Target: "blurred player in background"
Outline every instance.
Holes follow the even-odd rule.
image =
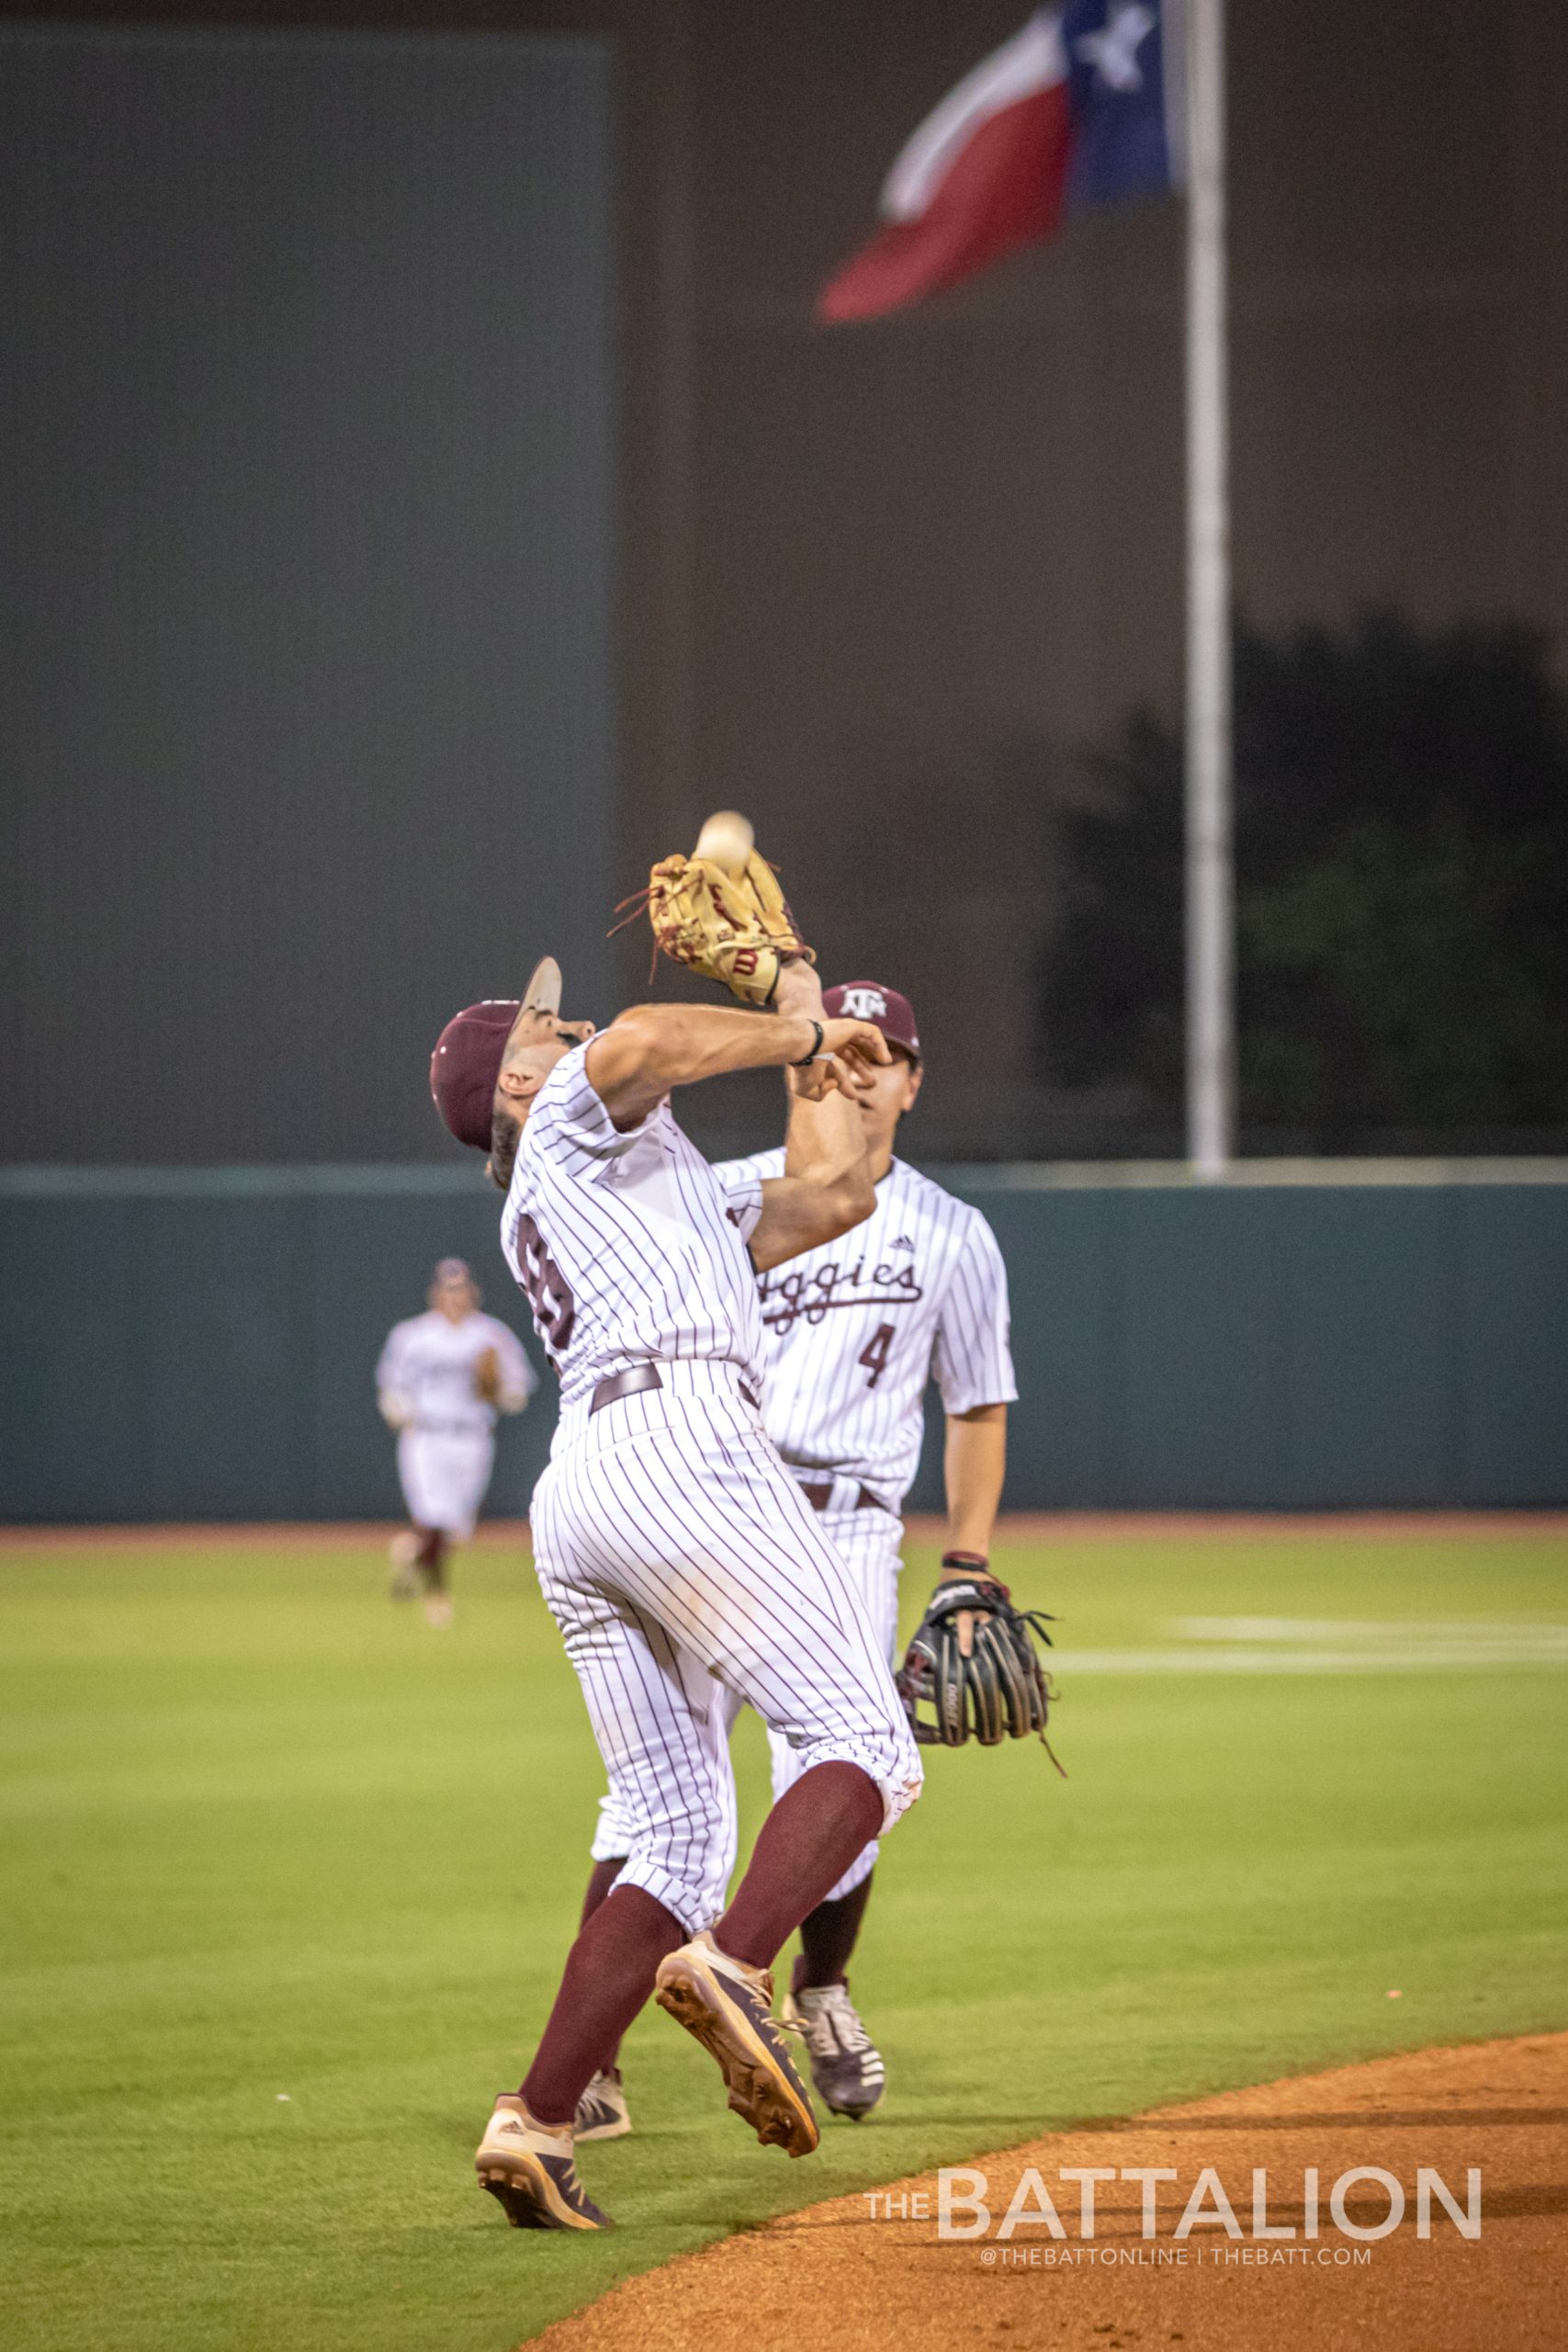
[[[437,1628],[450,1624],[454,1609],[446,1577],[448,1546],[470,1538],[491,1476],[496,1415],[522,1411],[538,1382],[513,1331],[480,1310],[481,1295],[465,1261],[453,1257],[438,1261],[427,1294],[428,1312],[393,1326],[375,1372],[378,1406],[384,1419],[399,1434],[397,1467],[412,1525],[391,1544],[392,1597],[410,1600],[423,1589],[426,1618]]]
[[[890,1065],[870,1069],[858,1098],[877,1204],[870,1218],[836,1241],[811,1250],[758,1278],[764,1329],[762,1423],[843,1561],[889,1659],[896,1642],[903,1501],[917,1471],[922,1438],[924,1388],[934,1373],[946,1413],[947,1544],[942,1566],[972,1576],[986,1569],[1005,1472],[1007,1406],[1017,1395],[1010,1355],[1006,1267],[985,1217],[894,1156],[897,1129],[920,1091],[923,1064],[913,1007],[904,995],[879,983],[857,982],[824,992],[828,1016],[871,1021],[892,1048]],[[817,2089],[831,2111],[858,2119],[877,2104],[885,2086],[885,2065],[851,2000],[846,1972],[869,1898],[878,1848],[873,1840],[805,1920],[784,2017],[802,2030]],[[630,2128],[618,2069],[607,2066],[590,2086],[579,2112],[578,2138],[619,2136]],[[627,1833],[613,1797],[603,1803],[586,1912],[615,1884]],[[787,1146],[720,1167],[721,1183],[777,1178],[785,1169]],[[770,1734],[775,1800],[800,1770],[786,1741]]]

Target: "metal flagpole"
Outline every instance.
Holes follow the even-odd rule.
[[[1224,0],[1187,0],[1189,111],[1187,294],[1187,392],[1186,992],[1188,1150],[1193,1174],[1202,1182],[1223,1180],[1234,1148],[1235,972],[1231,701],[1232,692],[1227,435]]]

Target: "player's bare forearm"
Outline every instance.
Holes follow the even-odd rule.
[[[784,966],[778,976],[773,1008],[780,1013],[801,1014],[819,1020],[825,1019],[822,989],[819,978],[813,965],[801,956]]]
[[[944,1466],[947,1504],[947,1549],[988,1556],[1004,1484],[1006,1462],[1007,1405],[999,1402],[947,1418]]]
[[[834,1088],[816,1099],[796,1091],[792,1083],[784,1177],[763,1182],[763,1209],[750,1243],[754,1264],[761,1272],[838,1237],[872,1215],[876,1200],[866,1148],[865,1126],[854,1096]],[[780,998],[793,980],[794,1004],[809,1012],[814,994],[817,1018],[821,1018],[821,990],[808,965],[787,967],[780,980]]]
[[[818,1024],[818,1016],[801,1012],[763,1012],[696,1005],[644,1005],[631,1008],[590,1043],[586,1061],[589,1079],[617,1125],[630,1126],[648,1114],[673,1088],[751,1069],[789,1067],[808,1058],[820,1042],[825,1051],[885,1062],[888,1052],[878,1030],[867,1023],[839,1020]]]
[[[852,1102],[831,1094],[819,1103],[800,1102],[792,1114],[784,1176],[762,1181],[762,1210],[749,1243],[753,1262],[760,1273],[838,1238],[872,1216],[877,1200],[864,1146],[863,1126]],[[821,1134],[814,1133],[818,1123],[805,1114],[829,1114]],[[843,1128],[830,1106],[840,1105],[850,1125]],[[796,1137],[796,1120],[804,1120],[802,1136]],[[796,1164],[791,1164],[791,1147],[796,1148]]]
[[[750,1256],[757,1270],[761,1273],[812,1249],[832,1241],[868,1217],[875,1207],[875,1193],[863,1157],[857,1168],[830,1182],[789,1177],[763,1180],[762,1210],[750,1240]]]
[[[807,1016],[750,1012],[716,1006],[642,1005],[626,1011],[589,1046],[586,1067],[590,1080],[617,1124],[635,1124],[676,1087],[753,1068],[784,1067],[811,1054],[816,1035]]]
[[[866,1125],[854,1098],[835,1088],[816,1100],[791,1090],[784,1177],[829,1184],[855,1172],[867,1159]]]

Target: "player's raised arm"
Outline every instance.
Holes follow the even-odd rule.
[[[674,1088],[720,1075],[758,1068],[812,1068],[831,1084],[853,1088],[855,1069],[888,1060],[888,1047],[874,1023],[849,1020],[821,1021],[807,1013],[752,1012],[696,1005],[649,1004],[631,1008],[591,1041],[586,1058],[587,1076],[618,1129],[635,1126]]]
[[[761,1182],[762,1209],[749,1242],[753,1261],[760,1273],[836,1238],[871,1216],[876,1202],[858,1091],[840,1085],[814,1094],[812,1068],[789,1073],[792,1097],[783,1175]],[[779,998],[783,1007],[826,1020],[818,980],[809,966],[790,966],[779,978]]]

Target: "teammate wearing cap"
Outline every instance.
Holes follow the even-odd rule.
[[[946,1412],[947,1545],[942,1567],[984,1572],[1004,1479],[1007,1404],[1015,1397],[1005,1266],[985,1217],[894,1156],[897,1130],[922,1085],[920,1046],[912,1005],[896,989],[864,980],[826,991],[827,1012],[874,1022],[893,1049],[889,1063],[872,1071],[858,1101],[877,1204],[870,1218],[841,1238],[760,1273],[759,1294],[765,1330],[762,1422],[845,1564],[889,1657],[896,1639],[903,1499],[919,1465],[926,1382],[934,1374]],[[832,2111],[858,2119],[877,2104],[885,2086],[885,2066],[850,1997],[846,1972],[869,1898],[878,1846],[870,1840],[805,1919],[784,2017],[801,2030],[818,2092]],[[590,2085],[579,2113],[579,2138],[618,2137],[631,2128],[619,2069],[609,2064]],[[627,1830],[614,1789],[602,1806],[586,1913],[615,1882]],[[788,1147],[717,1168],[725,1185],[776,1177]],[[799,1767],[786,1740],[770,1733],[775,1799],[794,1783]]]
[[[574,2171],[573,2120],[579,2100],[650,1994],[716,2058],[734,2108],[765,2143],[806,2154],[818,2140],[811,2102],[772,2015],[771,1963],[791,1933],[919,1792],[920,1762],[880,1636],[816,1512],[761,1429],[755,1385],[763,1334],[755,1276],[844,1234],[875,1207],[855,1085],[892,1056],[874,1023],[828,1014],[810,967],[795,961],[781,972],[773,1012],[670,1005],[634,1007],[604,1031],[561,1021],[559,968],[546,958],[520,1002],[473,1007],[446,1026],[432,1061],[432,1092],[457,1139],[489,1151],[491,1174],[506,1193],[501,1238],[561,1381],[560,1425],[532,1506],[536,1569],[582,1686],[626,1838],[626,1866],[577,1937],[544,2035],[519,2092],[499,2097],[475,2160],[480,2180],[521,2227],[593,2229],[605,2223]],[[789,1067],[799,1102],[782,1172],[717,1174],[682,1134],[666,1100],[672,1087],[735,1070]],[[794,1751],[798,1774],[773,1808],[734,1899],[725,1902],[736,1830],[728,1750],[728,1693],[750,1702]]]
[[[375,1371],[378,1407],[387,1424],[398,1433],[398,1470],[412,1526],[392,1540],[392,1598],[409,1600],[423,1589],[426,1618],[436,1627],[451,1624],[453,1609],[446,1575],[448,1546],[471,1537],[492,1471],[496,1416],[523,1411],[538,1381],[513,1330],[481,1311],[481,1295],[465,1261],[453,1257],[439,1261],[427,1293],[427,1312],[393,1326]]]

